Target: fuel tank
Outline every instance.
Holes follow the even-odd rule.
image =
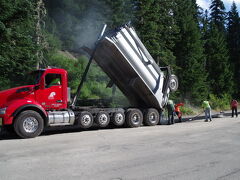
[[[153,108],[161,109],[164,105],[168,96],[164,96],[163,91],[163,86],[165,79],[164,73],[160,69],[137,35],[134,29],[131,25],[127,24],[105,34],[102,38],[98,43],[94,56],[95,61],[118,87],[124,94],[128,99],[132,105],[136,107],[147,108]]]

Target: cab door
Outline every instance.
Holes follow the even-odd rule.
[[[60,74],[53,73],[49,73],[45,75],[44,79],[42,79],[42,86],[36,93],[36,101],[40,104],[41,104],[43,108],[47,110],[54,109],[56,110],[64,108],[63,107],[63,94],[62,79],[62,75]]]

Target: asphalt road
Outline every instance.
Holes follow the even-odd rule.
[[[191,180],[201,179],[212,180],[216,179],[220,180],[225,179],[240,179],[240,118],[220,118],[218,119],[213,119],[213,122],[206,122],[200,120],[182,123],[178,123],[172,126],[165,125],[152,127],[144,127],[132,129],[127,128],[85,131],[51,131],[39,137],[32,139],[26,139],[6,138],[0,141],[0,180],[65,180],[80,179],[87,180],[91,179],[104,180],[137,179],[135,180],[148,179],[174,179]]]

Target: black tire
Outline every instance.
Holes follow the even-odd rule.
[[[173,75],[171,75],[169,81],[169,87],[172,92],[173,92],[177,91],[179,85],[177,76]]]
[[[82,111],[84,112],[81,112],[79,116],[77,121],[77,125],[81,127],[82,128],[86,129],[91,127],[93,124],[93,117],[91,113],[87,111]]]
[[[26,111],[21,112],[16,118],[14,122],[14,130],[18,136],[19,136],[22,138],[32,138],[36,137],[42,133],[44,126],[44,121],[40,114],[38,112],[30,110],[26,110]]]
[[[158,124],[160,120],[159,113],[156,109],[150,108],[149,110],[148,108],[144,114],[144,122],[143,120],[144,125],[150,126],[154,126]]]
[[[126,123],[127,127],[128,127],[132,128],[141,126],[141,125],[143,121],[143,116],[142,112],[138,109],[129,109],[126,114]]]
[[[102,111],[100,112],[99,112],[95,118],[96,125],[97,124],[102,128],[107,127],[110,121],[110,119],[109,114],[103,111]]]
[[[125,114],[122,112],[115,112],[112,117],[112,123],[116,126],[122,126],[125,122]]]

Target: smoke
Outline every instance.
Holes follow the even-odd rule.
[[[68,4],[67,1],[60,1],[55,0],[51,1],[46,1],[46,6],[47,6],[50,18],[52,18],[56,27],[57,33],[56,33],[63,43],[63,50],[75,50],[81,48],[82,46],[86,46],[90,48],[93,48],[96,41],[104,23],[111,21],[106,17],[111,17],[111,13],[112,13],[110,9],[107,5],[102,2],[98,1],[92,1],[94,0],[84,2],[78,1],[70,1]],[[52,29],[48,31],[53,32]],[[50,22],[50,23],[52,27],[52,22]],[[54,27],[51,28],[54,29]]]
[[[83,46],[86,46],[90,48],[93,48],[96,41],[100,33],[103,24],[107,22],[107,20],[100,12],[96,11],[96,8],[91,8],[91,10],[90,8],[84,17],[83,17],[81,22],[79,23],[81,24],[77,24],[75,28],[76,36],[75,43],[78,49],[79,48]]]

